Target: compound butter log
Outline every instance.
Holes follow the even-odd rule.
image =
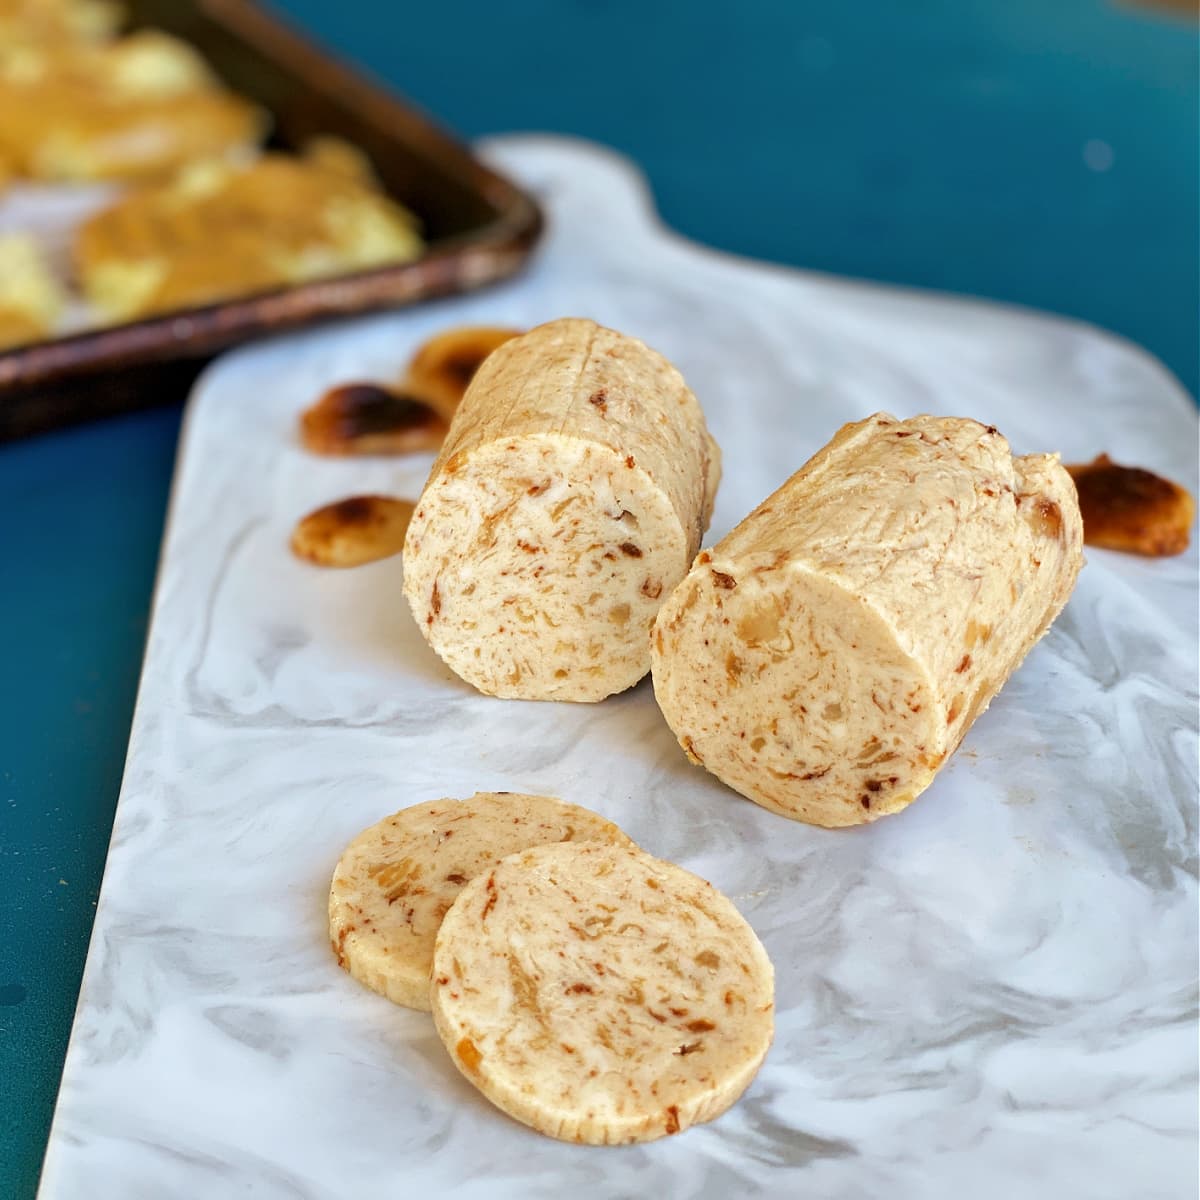
[[[483,693],[509,698],[596,701],[634,685],[649,669],[649,632],[662,600],[687,572],[710,518],[719,472],[719,451],[709,435],[700,405],[674,366],[641,342],[581,318],[547,323],[499,347],[484,361],[463,397],[409,527],[404,552],[404,593],[426,640],[451,669]]]
[[[714,548],[701,554],[659,613],[651,643],[657,702],[688,755],[741,794],[787,817],[829,827],[860,824],[904,808],[925,789],[974,721],[1065,605],[1082,563],[1082,525],[1074,485],[1055,455],[1014,456],[998,431],[971,420],[922,416],[905,421],[880,414],[848,426]]]

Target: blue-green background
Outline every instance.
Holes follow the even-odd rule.
[[[400,88],[465,136],[523,128],[570,132],[606,142],[635,157],[648,172],[665,220],[690,236],[733,251],[834,272],[999,298],[1087,318],[1140,342],[1164,359],[1194,395],[1198,385],[1197,39],[1194,21],[1128,10],[1100,0],[754,0],[744,3],[577,0],[421,4],[289,0],[285,6],[304,26]],[[28,1197],[35,1185],[87,943],[124,756],[180,411],[178,397],[169,408],[0,448],[0,1167],[0,1197]]]

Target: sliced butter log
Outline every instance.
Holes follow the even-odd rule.
[[[761,943],[730,901],[703,879],[632,848],[576,843],[540,847],[509,857],[462,890],[437,936],[431,992],[435,1026],[461,1072],[503,1111],[541,1132],[565,1140],[605,1145],[649,1141],[716,1117],[739,1098],[766,1056],[773,1034],[773,968]]]
[[[904,422],[882,414],[848,426],[714,548],[701,554],[659,614],[652,640],[654,692],[665,717],[689,756],[746,797],[785,816],[824,826],[854,825],[902,809],[924,790],[975,720],[1067,602],[1081,565],[1082,528],[1074,486],[1055,455],[1014,457],[1000,433],[971,420],[922,416]]]
[[[465,883],[509,854],[541,843],[571,840],[632,844],[618,827],[591,811],[549,797],[509,793],[478,793],[467,800],[444,799],[412,806],[388,817],[359,834],[344,851],[333,876],[329,900],[329,927],[332,946],[338,961],[354,978],[398,1004],[426,1011],[429,1007],[429,978],[435,938],[440,922]]]
[[[484,693],[512,698],[596,701],[634,685],[649,669],[648,632],[663,598],[684,575],[707,526],[719,473],[719,456],[698,403],[675,368],[641,342],[583,319],[553,321],[502,345],[485,359],[463,399],[416,509],[405,544],[405,596],[426,639],[452,670]]]

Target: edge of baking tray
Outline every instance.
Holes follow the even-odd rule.
[[[540,236],[544,223],[540,208],[529,195],[476,159],[464,145],[386,88],[347,67],[263,9],[245,0],[201,0],[199,9],[260,49],[268,49],[298,75],[321,79],[324,89],[335,88],[346,104],[466,181],[497,214],[489,221],[462,234],[437,240],[419,260],[331,277],[114,326],[103,327],[0,352],[0,442],[178,398],[213,354],[252,338],[295,329],[318,321],[364,313],[473,289],[510,277],[521,267]]]

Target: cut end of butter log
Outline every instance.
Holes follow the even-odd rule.
[[[861,824],[906,807],[926,788],[975,720],[1064,607],[1082,564],[1082,524],[1074,485],[1055,454],[1015,457],[997,429],[966,419],[921,416],[905,421],[880,414],[842,428],[833,440],[711,550],[703,552],[658,614],[652,638],[653,687],[662,712],[689,757],[746,797],[789,818],[829,827]]]
[[[632,686],[650,670],[648,634],[663,599],[684,576],[707,528],[719,475],[719,451],[709,434],[700,405],[674,366],[642,342],[583,319],[561,319],[506,342],[484,360],[461,402],[413,517],[404,547],[406,599],[427,642],[452,670],[483,693],[510,698],[595,702]]]

